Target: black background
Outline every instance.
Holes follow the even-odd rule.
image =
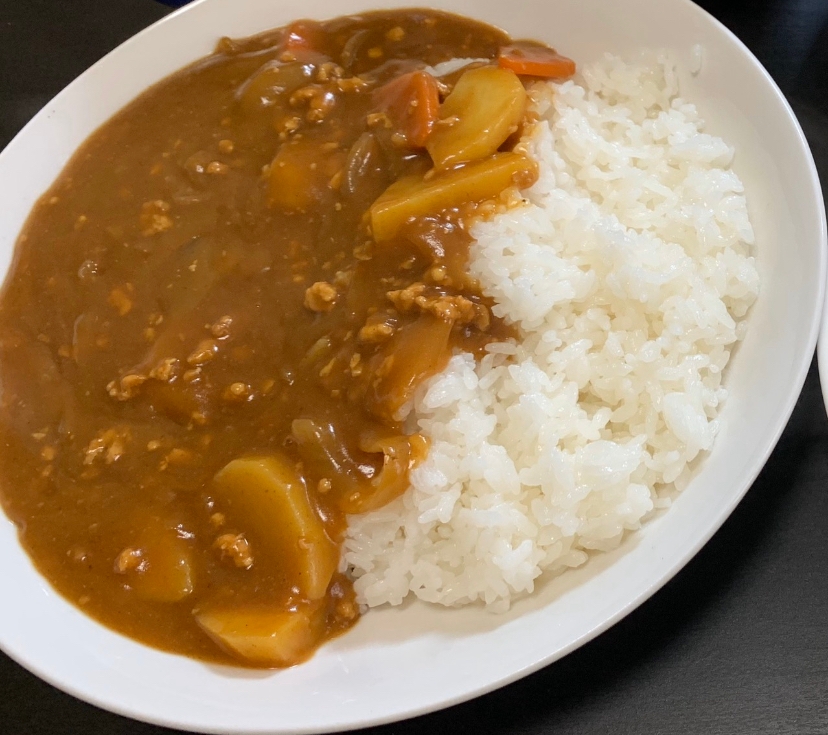
[[[613,629],[568,657],[507,688],[443,712],[367,731],[374,735],[417,735],[445,730],[460,733],[603,733],[816,734],[828,733],[828,428],[814,361],[805,389],[778,447],[751,491],[717,535],[671,583]],[[4,146],[37,110],[73,78],[115,46],[169,11],[153,0],[0,0],[0,147]],[[828,0],[704,0],[701,4],[733,30],[761,60],[790,99],[810,142],[823,182],[828,182]],[[159,735],[171,731],[123,719],[80,702],[41,682],[0,653],[0,732],[4,735]],[[14,604],[13,591],[0,592],[0,604]]]

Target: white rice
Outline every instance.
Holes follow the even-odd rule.
[[[718,429],[717,414],[727,395],[721,380],[733,346],[744,335],[744,316],[758,294],[759,279],[750,250],[754,240],[742,184],[730,168],[734,149],[706,133],[695,106],[679,98],[675,68],[665,54],[649,53],[629,64],[610,56],[583,71],[583,83],[538,84],[532,89],[533,105],[542,118],[523,143],[540,164],[540,180],[526,193],[524,205],[475,225],[471,270],[497,304],[493,312],[520,328],[521,344],[493,344],[478,365],[470,354],[460,354],[422,390],[414,405],[420,429],[433,442],[427,460],[412,473],[412,488],[401,498],[379,511],[351,519],[343,556],[363,605],[400,604],[409,594],[448,606],[481,601],[494,610],[505,610],[515,597],[532,592],[538,577],[583,564],[591,551],[612,549],[687,483],[693,459],[712,445]]]

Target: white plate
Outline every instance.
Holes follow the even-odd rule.
[[[712,453],[674,506],[616,552],[542,586],[538,595],[517,605],[506,616],[494,616],[477,609],[449,611],[418,604],[371,613],[350,633],[323,648],[309,663],[282,672],[252,672],[208,665],[149,649],[98,626],[56,595],[33,568],[19,546],[13,525],[0,518],[0,577],[6,590],[0,610],[0,647],[43,679],[85,700],[132,717],[174,727],[217,733],[301,733],[353,728],[421,714],[494,689],[554,661],[609,627],[657,590],[691,558],[723,522],[756,477],[784,427],[804,381],[814,347],[822,305],[826,242],[824,209],[814,164],[800,129],[786,101],[758,62],[725,28],[687,0],[438,0],[434,5],[499,25],[514,35],[541,38],[584,64],[606,51],[629,52],[643,46],[670,48],[688,65],[696,43],[704,50],[701,74],[682,77],[682,94],[700,105],[709,129],[737,146],[736,170],[746,183],[763,281],[761,297],[751,314],[747,339],[737,352],[726,381],[733,393],[721,417],[723,428]],[[46,106],[0,156],[0,272],[7,270],[16,236],[36,198],[51,183],[75,148],[101,123],[150,84],[209,51],[220,35],[242,36],[287,23],[297,15],[323,18],[370,8],[372,0],[306,0],[300,5],[282,0],[201,0],[142,32],[95,65]],[[385,7],[410,5],[402,0],[382,0]]]

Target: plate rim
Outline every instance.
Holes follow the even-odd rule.
[[[790,384],[778,425],[756,454],[758,459],[737,492],[732,493],[712,524],[694,543],[674,559],[667,572],[606,619],[552,654],[540,656],[532,663],[492,680],[488,684],[439,700],[371,718],[291,729],[296,733],[327,733],[381,725],[423,715],[465,702],[515,682],[564,657],[612,627],[660,590],[700,551],[721,527],[751,487],[775,447],[791,416],[808,374],[811,361],[803,357],[794,378]],[[826,284],[826,255],[828,251],[828,230],[824,200],[814,159],[800,124],[789,102],[761,63],[738,37],[712,15],[690,0],[674,0],[704,17],[705,22],[712,23],[760,73],[787,114],[808,165],[816,207],[821,216],[818,271],[818,289],[816,307],[808,332],[808,355],[813,355],[819,336],[818,365],[824,401],[828,408],[828,304],[824,303]],[[56,688],[80,700],[114,713],[140,721],[179,730],[192,730],[192,724],[147,712],[123,702],[99,696],[67,681],[56,677],[9,644],[0,630],[0,649],[25,669]],[[47,113],[50,106],[67,95],[98,67],[110,63],[110,58],[126,47],[140,42],[159,27],[213,0],[196,0],[159,19],[120,44],[84,71],[57,94],[15,135],[0,155],[0,166],[10,148]],[[194,731],[208,733],[257,733],[281,732],[275,723],[272,727],[228,730],[226,726],[201,726]]]

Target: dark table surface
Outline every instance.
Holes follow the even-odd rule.
[[[446,711],[369,731],[374,735],[432,733],[436,730],[482,733],[701,733],[737,735],[828,733],[828,426],[814,362],[802,395],[778,447],[747,496],[717,535],[673,581],[621,623],[568,657],[509,687]],[[0,0],[0,148],[61,88],[108,51],[170,10],[152,0]],[[705,0],[700,3],[734,31],[761,60],[790,99],[810,142],[823,182],[828,182],[828,0]],[[43,683],[0,653],[0,734],[5,735],[160,735],[167,730],[127,720],[89,706]]]

